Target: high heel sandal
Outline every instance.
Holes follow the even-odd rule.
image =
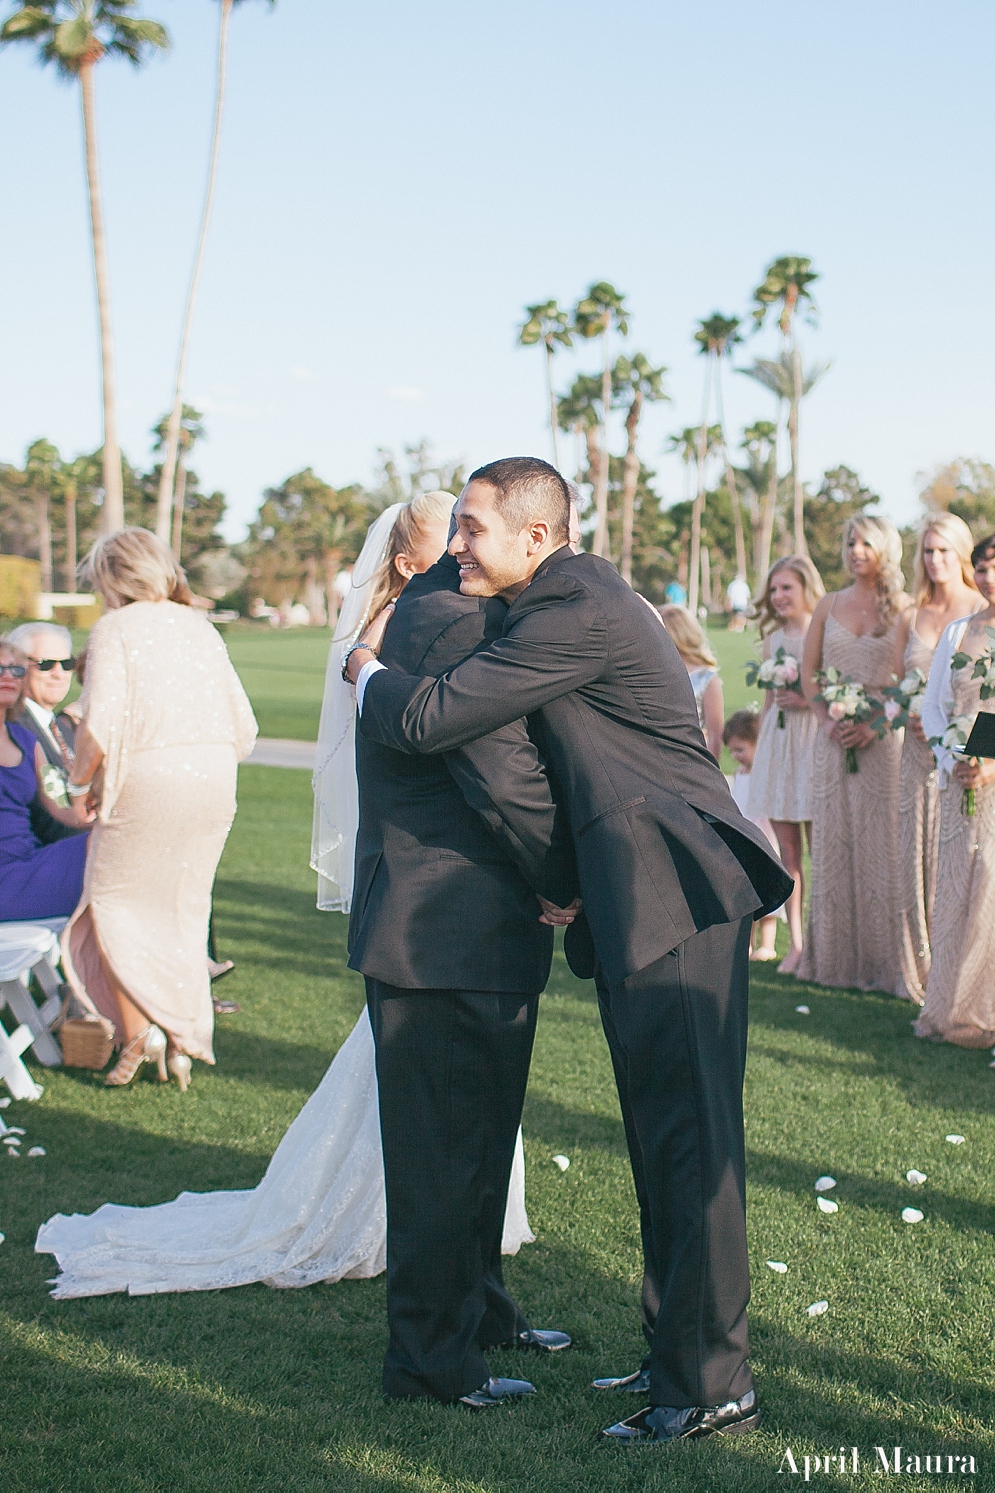
[[[158,1068],[158,1075],[161,1082],[168,1081],[166,1062],[167,1040],[161,1029],[154,1025],[150,1026],[123,1047],[116,1064],[104,1081],[106,1086],[127,1086],[145,1062],[155,1062]]]
[[[169,1072],[177,1079],[181,1092],[185,1092],[190,1082],[192,1064],[189,1056],[181,1053],[171,1053],[168,1058],[167,1064]]]

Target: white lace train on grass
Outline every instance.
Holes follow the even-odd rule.
[[[51,1294],[58,1299],[127,1291],[131,1295],[218,1289],[259,1282],[278,1288],[302,1287],[323,1281],[373,1277],[385,1269],[386,1229],[383,1168],[372,1033],[365,1009],[319,1085],[283,1138],[260,1184],[253,1190],[183,1193],[172,1202],[144,1208],[106,1204],[90,1215],[57,1215],[39,1228],[35,1250],[55,1255],[61,1272]],[[524,1157],[519,1130],[501,1246],[505,1254],[516,1254],[522,1243],[533,1242],[525,1207]]]

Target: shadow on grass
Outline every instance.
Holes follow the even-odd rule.
[[[930,1044],[915,1038],[910,1031],[917,1010],[912,1003],[882,994],[831,990],[782,977],[753,974],[751,981],[751,1054],[768,1056],[786,1068],[827,1071],[833,1068],[866,1076],[884,1076],[897,1084],[911,1107],[991,1113],[992,1081],[982,1051],[961,1049],[949,1044]],[[802,1051],[771,1039],[777,1032],[816,1041],[837,1050],[839,1057]],[[796,1004],[809,1004],[809,1016],[795,1012]]]

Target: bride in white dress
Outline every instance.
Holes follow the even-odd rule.
[[[126,1291],[132,1295],[225,1288],[257,1282],[280,1288],[378,1275],[386,1266],[386,1215],[373,1040],[366,1007],[317,1088],[287,1132],[256,1189],[182,1194],[169,1203],[143,1208],[106,1204],[90,1215],[56,1215],[39,1228],[35,1249],[56,1256],[60,1271],[52,1293],[58,1299]],[[358,803],[354,763],[355,706],[353,689],[341,680],[342,656],[372,613],[390,598],[383,593],[384,567],[404,535],[407,548],[395,558],[398,581],[429,567],[444,548],[453,496],[437,492],[389,508],[373,523],[354,571],[330,648],[313,784],[315,801],[311,864],[318,874],[318,908],[350,912]],[[502,1253],[516,1254],[522,1243],[534,1242],[525,1208],[524,1153],[519,1129],[503,1232]]]

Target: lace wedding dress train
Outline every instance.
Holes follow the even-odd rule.
[[[127,1291],[131,1295],[218,1289],[259,1282],[278,1288],[304,1287],[318,1282],[372,1277],[384,1270],[386,1261],[386,1216],[373,1039],[366,1008],[319,1085],[283,1138],[258,1186],[252,1190],[182,1193],[174,1201],[151,1207],[101,1206],[93,1215],[56,1215],[39,1228],[35,1250],[56,1256],[60,1271],[51,1295],[61,1299]],[[501,1247],[506,1255],[533,1241],[525,1209],[524,1154],[519,1130]]]

